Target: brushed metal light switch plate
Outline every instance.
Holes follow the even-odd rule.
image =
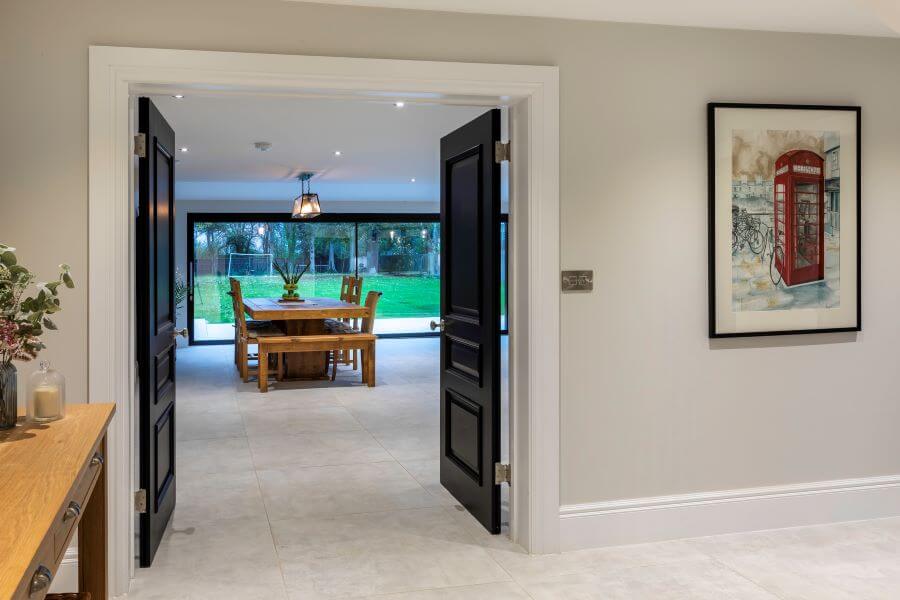
[[[593,270],[568,270],[561,273],[561,288],[563,292],[584,292],[593,290]]]

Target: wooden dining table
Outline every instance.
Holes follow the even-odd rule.
[[[272,321],[284,334],[294,336],[325,334],[325,319],[362,318],[369,316],[369,309],[363,305],[348,303],[337,299],[324,297],[305,298],[303,302],[282,302],[277,298],[244,298],[243,303],[244,310],[252,319]],[[328,363],[328,352],[305,352],[303,353],[285,353],[284,361],[284,378],[289,379],[327,379]]]

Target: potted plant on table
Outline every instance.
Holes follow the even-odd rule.
[[[26,268],[18,264],[14,248],[0,244],[0,429],[7,429],[15,426],[17,417],[17,370],[11,361],[31,361],[46,346],[40,339],[45,330],[57,330],[56,326],[49,316],[61,310],[58,294],[59,285],[74,288],[68,265],[62,263],[57,280],[46,283],[35,282],[35,276]]]
[[[301,267],[300,261],[292,261],[285,259],[280,262],[277,259],[273,261],[273,266],[284,281],[284,286],[285,292],[282,296],[281,301],[286,302],[303,302],[297,291],[301,277],[305,274],[311,264],[309,263]]]

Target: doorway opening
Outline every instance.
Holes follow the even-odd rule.
[[[462,555],[482,568],[459,576],[490,580],[504,571],[478,545],[477,523],[494,535],[509,523],[509,498],[497,476],[509,462],[509,403],[507,335],[505,241],[509,228],[505,159],[499,155],[502,109],[410,103],[398,118],[395,105],[380,101],[319,100],[178,93],[138,97],[138,130],[145,147],[138,159],[136,236],[137,330],[140,393],[138,401],[140,452],[137,477],[147,504],[137,523],[140,548],[135,586],[150,591],[187,585],[169,565],[204,551],[202,540],[258,527],[272,533],[257,549],[284,577],[260,581],[261,589],[281,585],[288,594],[311,582],[318,592],[328,587],[329,571],[292,556],[298,547],[312,553],[329,552],[348,562],[343,575],[356,594],[457,585],[461,580],[444,572],[423,583],[403,580],[411,563],[424,559],[422,551],[391,550],[394,588],[370,588],[369,575],[350,566],[368,560],[373,552],[338,540],[348,517],[364,530],[399,520],[397,535],[418,536],[429,529],[454,530],[455,542],[432,538],[429,559],[437,564]],[[311,174],[325,215],[299,221],[290,214],[290,194],[280,201],[284,212],[258,212],[259,204],[276,205],[266,185],[294,181],[296,172]],[[421,187],[413,202],[431,206],[435,213],[403,213],[410,201],[395,201],[414,172]],[[303,274],[295,288],[303,302],[284,303],[285,271],[302,265]],[[378,213],[342,212],[355,185],[371,189],[353,205],[378,207]],[[338,350],[341,340],[375,333],[379,337],[368,350]],[[371,112],[389,113],[396,121],[358,134],[355,121],[371,121]],[[327,312],[339,304],[369,309],[372,297],[378,301],[362,319]],[[223,213],[222,186],[246,181],[242,199],[229,202]],[[293,147],[311,122],[326,130],[322,139]],[[248,152],[247,129],[265,137],[266,152]],[[209,509],[208,497],[236,498],[222,511]],[[391,132],[397,139],[387,161],[379,154]],[[315,526],[323,539],[312,544],[305,532]],[[270,117],[279,111],[295,115],[293,122]],[[264,342],[278,345],[270,358],[264,352]],[[258,305],[268,313],[248,323]],[[289,577],[294,566],[304,570],[304,578]],[[333,339],[334,349],[319,347],[325,337]],[[214,180],[226,164],[228,181]],[[186,231],[181,253],[175,238]],[[176,346],[187,330],[188,346]],[[201,566],[192,577],[205,577]]]
[[[135,386],[132,295],[134,276],[127,261],[134,233],[129,224],[132,213],[122,199],[130,196],[129,96],[162,93],[177,86],[181,89],[326,95],[344,97],[391,96],[477,104],[487,107],[503,104],[510,106],[513,155],[522,157],[510,178],[515,189],[511,199],[522,209],[511,226],[510,253],[510,313],[513,336],[510,340],[511,384],[511,452],[517,465],[511,526],[512,536],[531,551],[541,553],[557,549],[559,524],[558,483],[558,80],[557,68],[417,62],[100,47],[90,48],[90,192],[89,382],[91,398],[117,398],[117,419],[111,432],[111,455],[118,465],[110,470],[113,519],[110,525],[112,592],[127,592],[134,503],[130,467],[136,444],[131,396]]]

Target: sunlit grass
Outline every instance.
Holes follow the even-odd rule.
[[[440,314],[440,278],[427,276],[405,276],[376,274],[363,276],[362,302],[369,290],[381,291],[383,295],[378,305],[377,316],[382,318],[415,317],[432,317]],[[196,278],[194,297],[194,319],[205,319],[212,324],[233,322],[228,277],[207,275]],[[338,297],[342,278],[340,274],[303,275],[298,291],[301,297]],[[240,278],[242,294],[245,298],[264,297],[280,297],[283,292],[283,282],[279,276],[251,276]]]

